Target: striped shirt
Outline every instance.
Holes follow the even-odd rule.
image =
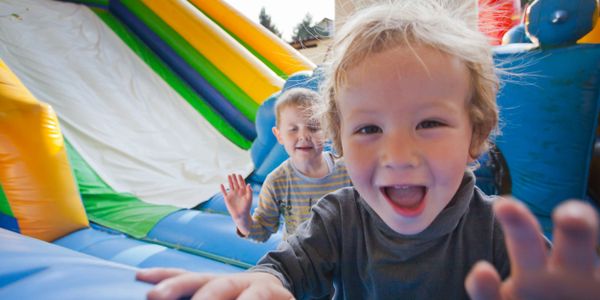
[[[260,193],[258,205],[253,214],[253,225],[247,238],[262,242],[267,240],[272,233],[276,232],[279,228],[282,216],[285,224],[284,240],[295,231],[298,225],[310,217],[311,207],[324,195],[344,187],[351,186],[351,182],[346,169],[345,163],[341,160],[334,161],[331,153],[324,153],[330,172],[322,178],[311,178],[304,175],[295,168],[289,158],[267,176]]]

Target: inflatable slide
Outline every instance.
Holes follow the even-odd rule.
[[[7,13],[0,20],[0,86],[2,185],[0,196],[0,225],[10,230],[98,257],[134,266],[178,266],[190,269],[228,272],[239,271],[252,265],[268,250],[276,246],[280,238],[277,234],[268,243],[259,244],[239,239],[222,203],[210,204],[226,175],[232,171],[247,175],[265,165],[275,165],[285,159],[272,140],[254,128],[266,128],[270,137],[271,124],[263,126],[254,123],[255,115],[270,115],[259,111],[260,102],[274,98],[286,83],[299,84],[315,67],[290,47],[237,14],[236,26],[255,27],[255,34],[267,35],[260,42],[270,41],[274,53],[262,53],[252,47],[253,42],[229,35],[231,29],[217,23],[187,1],[171,1],[167,10],[137,1],[94,1],[91,6],[55,1],[2,1],[0,10]],[[5,274],[3,286],[37,270],[17,265],[25,271]],[[202,41],[193,40],[199,36],[184,30],[203,32]],[[214,213],[186,209],[199,206]],[[180,13],[188,17],[182,27]],[[159,37],[168,32],[168,41]]]

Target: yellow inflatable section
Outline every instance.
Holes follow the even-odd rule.
[[[274,93],[278,91],[283,87],[284,81],[265,65],[248,51],[238,44],[234,39],[186,0],[143,0],[142,2],[179,34],[222,72],[251,98],[257,103],[261,103]]]
[[[4,62],[0,59],[0,181],[13,216],[17,221],[21,233],[41,240],[52,241],[71,232],[89,225],[67,157],[64,142],[55,113],[49,105],[39,102],[16,77]]]
[[[247,44],[282,71],[288,76],[300,71],[313,70],[316,66],[290,46],[274,35],[262,26],[258,25],[247,18],[223,1],[219,0],[208,1],[204,0],[189,0],[192,3],[213,20],[218,20],[221,26]]]

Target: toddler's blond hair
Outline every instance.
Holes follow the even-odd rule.
[[[323,100],[317,111],[326,134],[332,141],[333,148],[338,155],[343,155],[340,136],[340,120],[337,97],[341,88],[345,88],[347,73],[374,54],[398,47],[405,47],[411,49],[417,46],[429,47],[458,58],[466,65],[471,78],[472,94],[466,104],[473,130],[470,153],[473,158],[477,157],[489,147],[488,139],[498,122],[498,109],[496,103],[496,95],[498,87],[498,80],[495,71],[491,48],[487,37],[478,30],[474,22],[477,18],[477,11],[471,1],[429,0],[404,0],[375,5],[359,11],[336,33],[330,59],[324,69],[325,76],[322,85]],[[418,53],[414,52],[415,59],[420,60]]]

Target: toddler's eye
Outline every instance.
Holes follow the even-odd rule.
[[[318,126],[310,126],[308,127],[309,131],[314,132],[318,132],[322,129]]]
[[[359,128],[356,132],[356,133],[361,134],[370,134],[381,133],[382,131],[380,127],[373,125],[369,125]]]
[[[434,120],[427,120],[422,122],[417,125],[417,129],[427,129],[439,127],[444,125],[444,124],[438,121]]]

